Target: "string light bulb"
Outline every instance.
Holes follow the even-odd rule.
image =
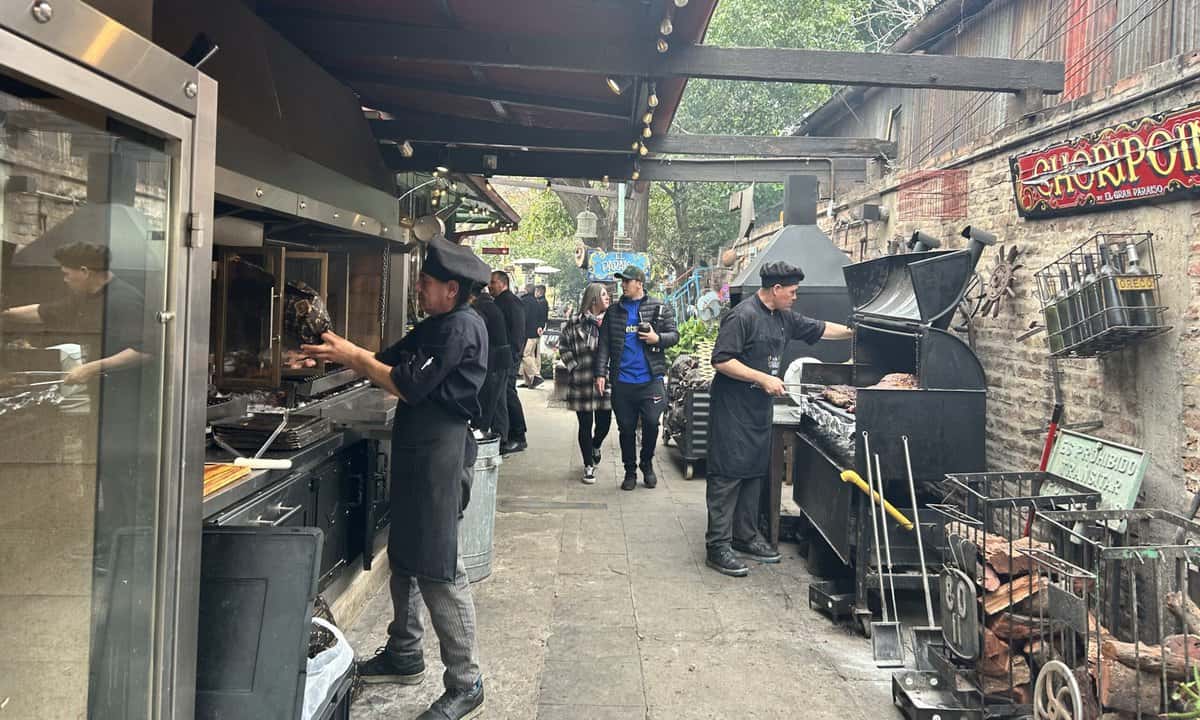
[[[645,144],[639,143],[639,147],[638,152],[640,156],[646,156],[649,152],[647,147]]]
[[[649,125],[653,122],[653,112],[647,111],[642,118],[644,124]]]
[[[641,145],[640,141],[635,139],[631,145],[631,149],[635,151],[637,151]]]
[[[670,47],[668,41],[663,37],[659,37],[656,43],[656,48],[658,53],[663,54],[667,53]]]
[[[648,99],[648,106],[651,108],[656,108],[659,104],[659,99],[656,92],[656,83],[651,83],[650,93]]]
[[[670,15],[664,17],[660,25],[660,33],[665,36],[670,36],[674,30]]]
[[[647,126],[643,128],[643,132],[642,133],[644,138],[648,138],[652,137],[652,132],[651,127],[647,125]]]
[[[631,179],[635,181],[640,180],[640,171],[636,164],[631,174]]]
[[[674,0],[675,7],[682,8],[687,6],[689,0]]]

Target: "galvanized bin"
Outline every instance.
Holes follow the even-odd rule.
[[[502,462],[499,452],[500,441],[498,437],[490,437],[479,441],[477,458],[473,468],[473,478],[470,501],[459,524],[459,551],[462,556],[470,582],[476,582],[490,576],[492,569],[497,483],[499,468]]]

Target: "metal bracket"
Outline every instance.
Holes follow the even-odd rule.
[[[193,248],[199,248],[204,246],[204,231],[205,230],[202,213],[196,212],[189,212],[186,219],[187,241],[187,246]]]

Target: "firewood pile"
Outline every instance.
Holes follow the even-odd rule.
[[[975,578],[982,621],[980,653],[975,666],[981,691],[992,698],[1027,704],[1032,701],[1039,670],[1048,662],[1055,659],[1070,665],[1084,705],[1079,709],[1083,720],[1132,717],[1140,711],[1145,717],[1196,710],[1200,697],[1185,707],[1188,698],[1179,685],[1194,679],[1193,668],[1200,667],[1200,608],[1183,592],[1171,592],[1161,599],[1162,608],[1142,607],[1142,613],[1149,618],[1160,612],[1166,627],[1174,627],[1173,619],[1185,632],[1165,635],[1159,644],[1123,642],[1100,622],[1095,604],[1096,579],[1067,578],[1036,558],[1055,555],[1053,544],[1025,538],[1014,540],[959,522],[948,522],[944,527],[951,544],[971,543],[976,549],[975,558],[964,558],[969,567],[963,569]],[[1049,598],[1051,586],[1077,597],[1089,596],[1086,637],[1055,621]],[[1164,672],[1168,682],[1169,707],[1163,707],[1161,691]]]
[[[712,341],[702,341],[697,344],[697,354],[681,354],[672,365],[668,372],[668,407],[664,420],[669,434],[677,437],[685,434],[691,421],[686,412],[686,397],[689,392],[708,392],[715,372],[708,360],[712,351]]]

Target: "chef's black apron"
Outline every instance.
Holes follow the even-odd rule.
[[[709,474],[735,479],[763,477],[769,475],[772,416],[772,398],[759,387],[716,373],[711,388],[707,470]],[[753,324],[753,329],[738,359],[748,367],[778,377],[786,341],[783,319],[777,314],[767,314]],[[757,301],[752,297],[747,302]]]
[[[458,555],[458,526],[460,517],[468,502],[473,469],[477,453],[477,444],[466,420],[452,415],[432,401],[427,400],[415,406],[398,404],[392,437],[391,482],[391,523],[388,542],[389,562],[393,573],[443,582],[454,582]]]

